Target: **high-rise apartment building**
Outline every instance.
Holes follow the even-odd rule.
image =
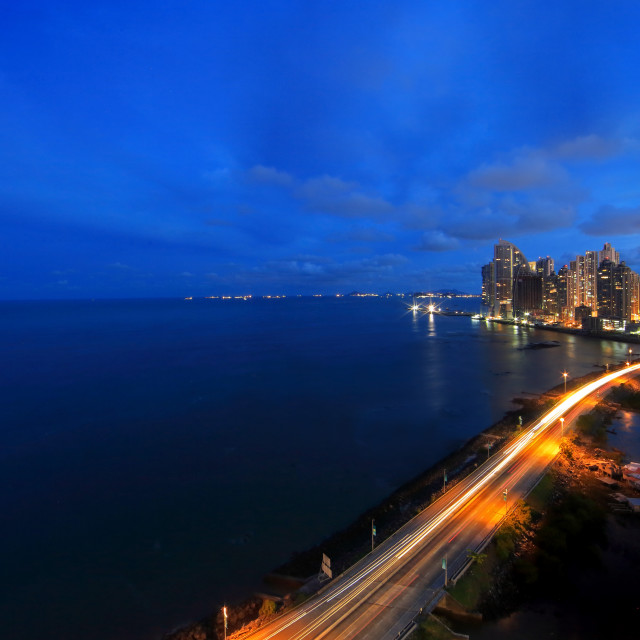
[[[516,315],[527,313],[531,313],[541,309],[543,300],[543,278],[529,269],[525,270],[521,268],[514,276],[513,299],[513,310]]]
[[[585,290],[586,288],[585,265],[586,261],[585,256],[577,255],[576,260],[571,262],[571,267],[573,279],[573,306],[576,307],[581,306],[585,304],[586,294]]]
[[[597,272],[599,264],[598,259],[598,253],[595,251],[585,251],[584,276],[585,281],[584,286],[584,305],[591,307],[593,316],[597,314]]]
[[[554,274],[554,260],[548,256],[547,257],[538,259],[535,264],[535,272],[544,278],[548,278]]]
[[[522,252],[513,244],[507,241],[500,239],[499,243],[494,246],[494,262],[496,290],[494,308],[494,315],[502,317],[512,317],[513,313],[513,297],[514,275],[523,272],[529,272],[528,262]]]
[[[599,264],[597,275],[597,315],[601,318],[615,318],[614,295],[614,264],[610,259],[606,258]]]
[[[614,317],[629,321],[631,320],[634,295],[633,294],[634,279],[632,274],[635,273],[623,262],[613,268],[613,301]]]
[[[493,309],[495,305],[495,293],[496,289],[495,274],[495,263],[492,261],[482,267],[482,304],[487,307]]]
[[[543,279],[543,294],[542,309],[545,314],[550,315],[554,315],[558,314],[558,301],[557,280],[557,276],[554,274],[549,277]]]
[[[574,296],[574,277],[573,272],[566,264],[558,271],[557,280],[557,312],[561,319],[565,321],[573,319],[573,310],[575,305],[573,304]]]
[[[630,278],[630,288],[631,286],[630,300],[631,310],[630,308],[631,318],[630,316],[631,321],[637,322],[640,318],[640,275],[636,272],[632,270]]]
[[[604,250],[599,251],[599,265],[606,259],[607,259],[615,265],[619,264],[620,261],[619,256],[619,252],[612,247],[610,243],[605,243],[603,249]]]

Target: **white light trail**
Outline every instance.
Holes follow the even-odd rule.
[[[393,543],[381,556],[359,571],[343,585],[338,584],[324,597],[315,602],[305,606],[295,616],[263,639],[269,640],[323,605],[331,602],[347,591],[353,590],[298,633],[296,638],[304,638],[343,607],[359,595],[362,591],[418,545],[453,514],[468,503],[497,474],[504,470],[529,443],[553,424],[571,408],[597,389],[618,378],[640,370],[640,363],[611,373],[587,384],[570,394],[546,414],[532,427],[515,442],[508,446],[495,458],[481,467],[483,474],[453,502],[411,533]]]

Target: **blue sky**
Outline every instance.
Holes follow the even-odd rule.
[[[452,288],[480,292],[480,267],[492,258],[492,246],[500,237],[516,243],[529,259],[550,254],[558,264],[610,241],[634,269],[640,268],[640,4],[635,0],[563,2],[532,1],[390,2],[239,1],[35,2],[25,0],[4,9],[0,32],[0,295],[1,299],[316,293]]]

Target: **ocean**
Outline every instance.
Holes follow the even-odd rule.
[[[407,298],[291,298],[284,299],[218,300],[120,300],[0,303],[1,386],[0,465],[1,558],[0,623],[4,638],[27,640],[154,640],[176,626],[198,618],[259,588],[261,577],[299,551],[317,543],[511,410],[513,397],[540,392],[561,383],[565,368],[573,378],[594,370],[594,365],[623,360],[627,344],[483,322],[464,317],[410,313]],[[479,299],[450,299],[442,306],[479,311]],[[529,341],[558,340],[559,348],[521,350]]]

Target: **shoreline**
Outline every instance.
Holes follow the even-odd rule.
[[[376,543],[381,543],[422,510],[443,494],[444,469],[447,469],[447,489],[453,486],[476,468],[489,455],[503,447],[519,430],[519,416],[526,424],[545,411],[563,392],[564,384],[560,383],[542,393],[532,396],[513,398],[512,403],[520,408],[507,411],[501,419],[469,439],[457,449],[399,487],[376,505],[357,516],[350,525],[332,534],[320,543],[299,553],[263,577],[264,588],[260,594],[254,594],[228,607],[228,636],[244,628],[245,632],[259,627],[262,622],[272,618],[278,605],[288,608],[313,595],[321,586],[317,576],[323,552],[331,558],[334,576],[340,574],[371,551],[371,519],[375,520],[377,530]],[[202,619],[165,634],[162,640],[216,640],[223,636],[223,618],[221,612],[213,612]],[[599,369],[574,379],[567,385],[568,389],[577,387],[602,374]],[[263,609],[266,617],[259,615],[265,602],[274,603]]]
[[[617,342],[627,342],[636,344],[640,344],[640,335],[623,333],[615,331],[589,331],[576,328],[547,325],[525,324],[510,320],[494,318],[490,320],[485,318],[486,322],[502,324],[507,325],[568,334],[601,340],[609,340]]]

